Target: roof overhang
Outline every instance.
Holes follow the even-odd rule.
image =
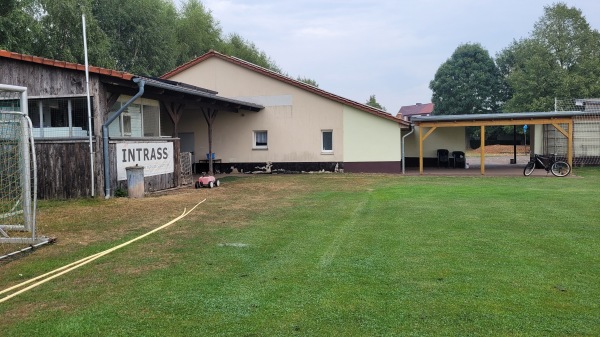
[[[443,115],[415,116],[410,119],[412,123],[417,126],[430,127],[434,126],[439,127],[454,127],[477,126],[495,126],[512,125],[543,124],[562,123],[568,121],[577,116],[584,116],[589,113],[578,111],[563,111],[559,112],[534,112],[512,113],[481,114],[461,115]]]
[[[189,107],[201,107],[225,111],[238,112],[241,110],[255,112],[262,110],[265,106],[251,102],[219,96],[217,92],[203,88],[196,87],[183,83],[176,82],[168,80],[137,76],[133,79],[139,79],[144,81],[145,91],[143,97],[154,99],[165,102],[174,102],[184,104]],[[116,80],[113,78],[105,78],[101,81],[107,86],[109,91],[117,94],[134,95],[137,91],[137,85],[133,80],[129,81]]]

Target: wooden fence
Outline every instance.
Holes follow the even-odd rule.
[[[37,158],[38,178],[38,199],[66,199],[91,196],[91,183],[89,142],[85,140],[55,141],[36,141],[35,148]],[[173,143],[174,159],[174,173],[158,175],[144,178],[145,192],[152,192],[176,187],[180,185],[179,139],[165,139],[161,141],[168,141]],[[118,187],[127,191],[127,181],[117,181],[115,157],[116,144],[112,141],[109,145],[110,169],[110,180],[111,196]],[[104,196],[104,186],[102,156],[102,151],[96,151],[94,172],[96,196]]]

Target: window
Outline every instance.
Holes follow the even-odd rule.
[[[160,137],[160,115],[159,102],[154,100],[142,99],[137,100],[126,108],[117,119],[114,120],[109,126],[109,133],[111,137]],[[131,97],[125,96],[121,96],[111,109],[111,115],[119,110]]]
[[[28,113],[34,127],[33,132],[35,138],[69,138],[88,137],[88,132],[87,99],[84,97],[76,97],[72,98],[29,99],[28,109]]]
[[[325,153],[332,153],[333,151],[333,131],[331,130],[322,130],[322,152]]]
[[[268,142],[267,131],[253,131],[254,137],[253,149],[267,149]]]
[[[127,136],[131,136],[132,130],[131,120],[131,116],[127,114],[123,114],[122,119],[123,124],[122,131],[123,135]]]

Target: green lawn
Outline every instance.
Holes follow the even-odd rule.
[[[0,335],[5,336],[390,336],[595,336],[600,330],[600,169],[577,169],[577,177],[405,177],[397,175],[356,175],[348,174],[288,175],[228,177],[219,189],[187,189],[141,200],[120,199],[41,202],[40,207],[40,232],[57,237],[58,242],[13,262],[0,264],[0,290],[73,261],[122,243],[169,221],[204,198],[209,199],[186,218],[168,228],[57,279],[0,304]]]

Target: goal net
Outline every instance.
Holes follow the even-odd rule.
[[[27,115],[27,93],[25,88],[4,85],[0,85],[0,246],[0,256],[7,251],[9,244],[19,244],[23,245],[40,243],[44,240],[36,232],[36,208],[37,204],[36,195],[37,186],[36,177],[36,165],[31,123]]]
[[[581,111],[583,114],[573,117],[573,164],[579,166],[600,166],[600,99],[567,99],[567,100],[555,100],[555,111]],[[551,125],[544,125],[544,152],[548,154],[554,153],[565,156],[567,152],[567,141],[565,137]],[[565,130],[567,125],[561,125]]]

